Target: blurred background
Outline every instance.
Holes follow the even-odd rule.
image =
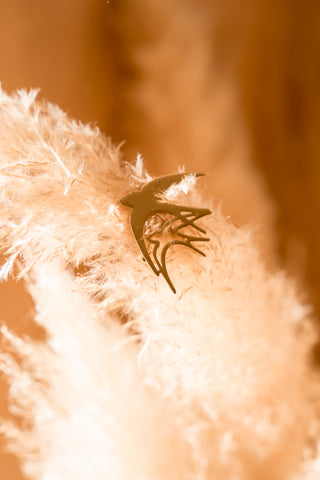
[[[138,152],[143,155],[147,169],[154,175],[172,173],[184,164],[187,170],[208,172],[206,192],[236,224],[256,226],[256,242],[269,267],[285,268],[296,280],[303,298],[314,304],[315,318],[320,318],[320,230],[318,217],[320,202],[320,92],[320,2],[316,0],[242,0],[97,0],[56,0],[52,2],[40,0],[0,0],[0,81],[4,90],[9,93],[20,88],[41,88],[40,97],[57,104],[74,118],[95,124],[116,143],[125,141],[122,147],[123,157],[133,163]],[[15,331],[39,338],[44,334],[32,321],[32,302],[22,284],[11,280],[0,286],[1,321]],[[6,452],[3,441],[0,445],[0,473],[4,480],[17,480],[23,478],[16,459]],[[0,415],[8,416],[5,378],[1,378]]]

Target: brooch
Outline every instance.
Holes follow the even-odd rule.
[[[200,173],[190,174],[185,173],[160,177],[146,184],[141,190],[130,193],[120,199],[121,204],[132,209],[130,220],[132,230],[136,241],[145,260],[157,276],[162,274],[172,291],[176,294],[176,290],[167,272],[166,255],[169,248],[175,245],[180,245],[188,247],[203,256],[206,255],[199,249],[194,246],[194,242],[207,241],[211,239],[199,235],[207,232],[195,224],[197,220],[211,213],[209,209],[189,207],[168,203],[160,197],[173,185],[179,183],[186,177],[192,175],[196,177],[204,176]]]

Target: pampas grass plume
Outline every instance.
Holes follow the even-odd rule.
[[[1,245],[8,258],[0,274],[6,278],[18,258],[20,263],[20,277],[24,277],[35,304],[35,319],[46,331],[47,339],[43,344],[15,336],[2,327],[5,347],[1,359],[2,369],[9,377],[12,410],[25,418],[25,428],[10,423],[2,427],[22,462],[29,478],[39,480],[107,479],[128,480],[181,479],[210,480],[290,479],[301,473],[312,457],[312,446],[317,438],[317,410],[318,378],[310,362],[310,353],[316,339],[312,326],[308,307],[302,304],[293,283],[281,272],[270,273],[253,244],[250,230],[234,226],[211,201],[203,199],[193,177],[166,194],[191,205],[209,207],[213,213],[202,222],[211,240],[204,247],[206,258],[186,249],[175,247],[168,256],[168,268],[178,292],[174,296],[163,278],[157,278],[141,258],[130,229],[127,210],[119,205],[119,199],[128,192],[141,187],[152,178],[144,171],[141,159],[134,166],[124,162],[118,149],[96,129],[69,119],[58,107],[36,100],[36,92],[20,91],[10,96],[1,91],[0,104]]]

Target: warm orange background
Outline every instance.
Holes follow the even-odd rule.
[[[246,0],[239,2],[232,0],[202,0],[197,3],[201,9],[212,5],[212,39],[220,53],[216,66],[234,79],[240,102],[240,108],[249,137],[255,163],[262,173],[270,195],[276,205],[278,249],[288,268],[307,284],[310,296],[318,311],[320,307],[319,205],[320,157],[320,2],[309,0]],[[155,162],[152,153],[144,142],[132,134],[123,120],[126,114],[122,91],[134,75],[132,68],[121,56],[114,28],[119,11],[117,5],[127,2],[120,0],[107,2],[102,0],[57,0],[53,2],[14,0],[0,3],[0,80],[6,92],[23,87],[40,87],[45,97],[58,104],[73,116],[84,121],[96,122],[103,131],[118,141],[124,139],[137,145],[145,155],[146,164],[155,173],[161,173],[163,166]],[[1,319],[17,331],[37,336],[39,332],[31,321],[32,303],[20,285],[11,280],[0,289]],[[21,478],[18,465],[12,456],[2,453],[0,457],[0,473],[3,480],[17,480]],[[7,403],[3,378],[0,402],[1,415],[7,412]]]

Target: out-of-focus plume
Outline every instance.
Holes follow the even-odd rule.
[[[226,69],[222,69],[217,59],[219,55],[213,33],[219,22],[219,8],[213,8],[212,2],[193,0],[150,0],[120,0],[114,4],[116,23],[118,29],[115,60],[119,65],[119,96],[123,101],[121,130],[127,142],[128,156],[132,158],[139,152],[145,157],[147,165],[151,170],[160,174],[172,173],[172,167],[185,166],[187,171],[197,171],[212,172],[208,179],[208,186],[211,197],[222,202],[222,212],[240,225],[252,224],[260,226],[256,233],[258,242],[265,257],[274,260],[275,248],[274,240],[273,207],[262,180],[252,161],[252,153],[247,131],[242,116],[236,83]]]

